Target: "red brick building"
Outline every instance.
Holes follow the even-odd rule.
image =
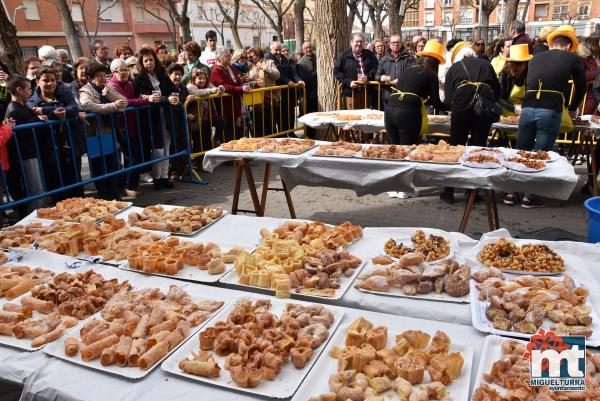
[[[70,8],[72,17],[80,33],[80,40],[85,57],[89,51],[88,33],[93,44],[94,38],[101,39],[112,51],[117,43],[129,43],[132,48],[136,49],[146,43],[152,44],[159,40],[172,46],[172,36],[164,23],[151,14],[159,15],[163,18],[170,20],[167,11],[154,2],[146,7],[153,13],[145,11],[141,2],[134,0],[89,0],[82,2],[75,0],[67,0]],[[60,48],[69,49],[56,6],[50,0],[2,0],[8,12],[9,18],[14,18],[20,44],[26,57],[32,55],[37,55],[37,49],[43,45],[50,45]],[[98,19],[98,7],[100,7],[100,14]]]

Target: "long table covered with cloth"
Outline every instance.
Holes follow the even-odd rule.
[[[182,400],[229,400],[233,397],[237,400],[272,399],[241,393],[232,388],[222,388],[171,375],[157,367],[147,376],[139,380],[132,380],[80,366],[48,355],[41,350],[30,352],[0,344],[0,389],[2,380],[23,387],[22,400],[136,400],[143,399],[147,401],[171,399]],[[470,388],[472,393],[486,335],[471,327],[471,305],[467,302],[448,302],[414,298],[403,298],[367,293],[357,290],[352,284],[340,300],[318,300],[335,307],[344,314],[340,330],[359,317],[392,324],[397,321],[416,330],[424,330],[432,333],[438,330],[445,331],[454,341],[471,345],[473,352],[473,360],[464,362],[471,367]],[[155,287],[166,288],[173,283],[192,293],[200,293],[207,297],[232,301],[248,296],[248,291],[261,293],[260,289],[218,282],[208,285],[188,282],[180,279],[161,277],[123,270],[114,266],[83,261],[79,269],[92,268],[106,276],[130,281],[134,287]],[[261,218],[227,214],[210,226],[187,239],[198,242],[222,244],[234,242],[242,246],[251,247],[259,245],[261,228],[272,230],[289,220],[265,217]],[[600,246],[571,242],[548,242],[549,246],[562,255],[568,268],[567,273],[578,283],[583,283],[590,291],[589,300],[594,310],[600,308],[600,294],[596,290],[599,284],[597,271],[600,267]],[[368,262],[374,256],[381,254],[383,243],[390,237],[400,237],[414,233],[417,228],[399,227],[365,227],[363,236],[348,246],[348,251]],[[506,230],[498,230],[484,235],[479,242],[463,234],[432,229],[426,229],[430,233],[443,236],[453,243],[453,255],[464,263],[472,263],[479,245],[488,240],[511,236]],[[74,271],[67,266],[72,258],[38,249],[22,250],[22,258],[18,263],[49,268],[57,272]],[[330,373],[317,371],[315,365],[294,397],[286,399],[304,401],[312,394],[312,381]],[[126,219],[130,210],[125,209],[116,216]],[[22,223],[37,221],[33,215]],[[330,358],[324,351],[318,358]],[[293,298],[304,299],[295,294]],[[468,400],[453,398],[457,401]]]
[[[296,217],[290,190],[299,185],[314,187],[327,187],[353,190],[359,196],[384,193],[388,191],[412,192],[417,187],[451,187],[472,189],[459,228],[459,232],[464,232],[478,191],[485,190],[489,230],[500,229],[495,197],[495,191],[513,192],[528,192],[547,197],[564,200],[568,199],[579,181],[573,167],[564,156],[551,163],[544,170],[533,173],[519,172],[502,167],[493,169],[473,168],[458,164],[447,164],[401,160],[378,160],[355,157],[330,157],[314,155],[315,148],[298,155],[271,153],[257,151],[251,152],[222,151],[218,147],[206,153],[203,162],[204,170],[211,172],[218,166],[229,161],[236,161],[236,179],[234,183],[232,213],[242,211],[238,206],[242,179],[245,175],[255,211],[259,216],[264,216],[272,167],[278,167],[291,216]],[[252,170],[252,164],[265,164],[262,192],[259,198]],[[317,141],[317,145],[327,142]],[[381,145],[361,145],[365,146],[383,146]]]

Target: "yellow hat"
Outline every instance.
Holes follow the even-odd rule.
[[[529,53],[529,49],[528,44],[519,44],[510,46],[509,51],[510,51],[509,56],[505,61],[518,62],[525,62],[530,60],[533,56]]]
[[[548,35],[546,40],[549,46],[551,46],[553,39],[559,36],[564,36],[568,38],[571,42],[571,46],[569,50],[571,52],[575,52],[579,46],[579,42],[575,33],[574,27],[570,25],[564,25],[559,27]]]
[[[454,63],[455,58],[459,51],[466,46],[469,46],[470,44],[471,43],[464,41],[460,41],[462,42],[458,42],[453,48],[451,58],[451,62]]]
[[[445,48],[443,44],[436,40],[428,40],[422,52],[421,51],[416,53],[418,57],[427,56],[432,57],[438,60],[441,64],[445,64],[444,52]]]

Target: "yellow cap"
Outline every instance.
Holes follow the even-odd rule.
[[[547,36],[547,42],[549,46],[551,46],[553,39],[559,36],[564,36],[568,38],[572,42],[571,46],[569,50],[571,52],[575,52],[579,46],[579,42],[576,35],[574,27],[570,25],[564,25],[559,27]]]
[[[445,64],[444,52],[445,48],[443,44],[436,40],[429,40],[422,51],[416,53],[418,57],[427,56],[432,57],[438,60],[441,64]]]
[[[509,56],[505,61],[518,62],[525,62],[530,60],[533,56],[529,53],[529,49],[528,44],[519,44],[510,46],[509,51],[510,51]]]
[[[470,43],[465,41],[460,41],[462,42],[458,42],[453,48],[451,58],[451,62],[454,63],[455,58],[459,51],[466,46],[470,46]]]

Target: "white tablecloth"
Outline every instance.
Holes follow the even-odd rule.
[[[290,190],[299,185],[352,189],[358,196],[383,193],[389,191],[413,191],[415,187],[447,186],[463,188],[479,188],[510,192],[531,192],[543,196],[565,200],[569,198],[578,181],[572,165],[563,157],[549,165],[547,169],[536,173],[523,173],[507,169],[503,167],[496,169],[479,169],[465,167],[459,164],[445,164],[399,161],[371,160],[355,158],[311,157],[295,168],[280,168],[280,175]]]
[[[0,345],[0,379],[14,383],[24,385],[23,400],[88,400],[92,401],[117,400],[198,400],[249,400],[257,398],[240,393],[202,384],[169,375],[157,368],[145,378],[139,381],[132,381],[86,368],[47,356],[42,351],[28,352]],[[484,335],[472,328],[468,304],[461,304],[391,297],[363,293],[351,288],[336,305],[345,307],[344,325],[358,317],[375,318],[381,311],[389,314],[379,319],[402,319],[409,322],[417,329],[428,327],[435,321],[435,326],[461,341],[472,344],[474,351],[472,378],[477,371]],[[597,271],[600,267],[600,246],[570,242],[553,243],[553,247],[563,255],[568,265],[568,274],[590,289],[590,301],[596,310],[600,310],[600,295],[596,290],[600,284]],[[252,245],[258,242],[260,228],[272,229],[288,219],[264,218],[227,215],[205,231],[201,231],[196,237],[206,241],[233,240],[238,243]],[[214,286],[187,283],[182,281],[119,270],[113,267],[86,263],[85,268],[92,267],[106,275],[118,275],[120,279],[129,279],[135,287],[159,286],[163,288],[171,284],[189,287],[194,292],[200,292],[209,297],[231,300],[245,296],[246,292]],[[401,237],[413,233],[415,228],[365,228],[364,236],[350,247],[350,251],[367,260],[381,251],[384,241],[391,237]],[[37,266],[55,267],[65,271],[64,262],[71,258],[32,250],[26,253],[21,263]],[[474,250],[477,242],[462,234],[439,232],[455,243],[457,255],[465,261],[474,260]],[[500,230],[484,236],[495,236],[510,235],[506,230]]]

